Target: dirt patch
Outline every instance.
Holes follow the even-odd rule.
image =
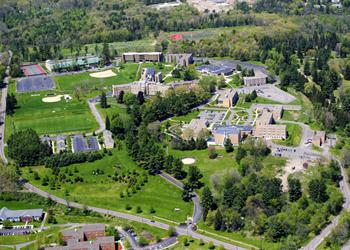
[[[66,101],[73,99],[72,98],[70,95],[58,95],[56,96],[52,96],[43,98],[42,101],[46,103],[53,103],[61,101],[61,99],[63,96]]]
[[[196,160],[193,158],[184,158],[183,160],[182,158],[182,163],[186,165],[190,165],[195,163]]]
[[[111,70],[106,70],[106,71],[91,73],[90,76],[94,78],[107,78],[116,76],[116,74]]]

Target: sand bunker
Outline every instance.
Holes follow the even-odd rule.
[[[105,71],[93,73],[90,74],[91,77],[96,78],[104,78],[113,77],[117,75],[111,70],[107,70]]]
[[[195,163],[195,159],[193,158],[184,158],[183,160],[182,158],[182,163],[186,165],[190,165]]]
[[[73,98],[69,95],[58,95],[56,96],[52,96],[43,98],[42,101],[46,103],[52,103],[61,101],[61,99],[63,96],[66,101],[67,99],[67,101],[72,99]]]

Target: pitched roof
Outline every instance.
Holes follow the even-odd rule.
[[[12,218],[31,217],[41,217],[43,212],[43,210],[41,209],[36,209],[18,210],[10,210],[5,207],[3,207],[0,211],[0,219],[3,220],[7,219],[8,218]]]

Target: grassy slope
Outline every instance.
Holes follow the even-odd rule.
[[[65,190],[69,191],[69,200],[74,200],[81,203],[93,206],[126,212],[136,213],[136,207],[139,206],[143,209],[142,216],[153,217],[149,214],[149,210],[152,206],[157,212],[153,215],[178,222],[185,221],[186,217],[192,215],[192,204],[181,201],[181,190],[180,190],[168,183],[158,176],[149,176],[148,181],[141,189],[135,193],[131,193],[131,197],[120,198],[120,191],[126,192],[126,185],[112,180],[108,175],[113,176],[115,170],[114,166],[118,163],[122,166],[122,171],[131,170],[135,170],[140,173],[145,172],[134,164],[125,151],[114,150],[113,155],[104,157],[104,159],[91,163],[78,164],[67,167],[72,170],[76,167],[80,171],[76,175],[84,178],[84,183],[63,183],[60,189],[52,190],[47,186],[41,186],[41,180],[33,180],[33,175],[28,173],[28,169],[23,169],[23,176],[28,179],[35,185],[60,197],[65,197]],[[49,175],[51,170],[41,167],[36,167],[32,169],[38,172],[42,178],[47,174]],[[98,168],[104,171],[104,175],[93,175],[92,171]],[[125,209],[126,204],[132,206],[131,212]],[[180,208],[180,212],[174,212],[174,208]]]
[[[302,128],[299,125],[295,124],[287,124],[286,123],[287,127],[288,136],[286,140],[272,140],[276,143],[280,145],[296,147],[297,146],[300,144],[302,132]]]

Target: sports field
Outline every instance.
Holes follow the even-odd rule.
[[[164,180],[158,176],[154,176],[146,175],[146,171],[136,166],[130,158],[125,150],[121,150],[113,149],[113,156],[106,156],[101,160],[92,163],[76,164],[62,169],[62,174],[66,169],[71,173],[68,177],[70,181],[65,182],[55,181],[56,188],[54,190],[50,186],[41,186],[41,180],[34,180],[33,175],[29,173],[28,168],[23,168],[23,177],[26,178],[33,184],[60,197],[65,197],[69,200],[74,200],[80,203],[103,208],[132,213],[138,213],[137,206],[142,210],[139,214],[148,217],[156,219],[158,217],[173,221],[180,222],[185,221],[187,216],[192,216],[192,203],[183,202],[181,197],[182,191]],[[32,167],[33,171],[37,171],[42,179],[46,175],[52,177],[51,170],[43,167]],[[74,182],[76,176],[82,177],[85,182]],[[129,187],[134,180],[137,183],[136,188]],[[117,172],[118,180],[112,178]],[[92,174],[98,169],[100,174]],[[151,208],[154,209],[153,213],[150,212]],[[125,197],[120,197],[122,192]],[[66,191],[66,189],[69,193],[68,197]],[[174,210],[179,207],[179,211]],[[144,181],[146,177],[147,182]]]
[[[136,75],[138,67],[138,64],[124,64],[121,69],[113,69],[113,72],[117,74],[116,76],[105,78],[95,78],[90,76],[91,72],[87,72],[81,73],[58,76],[54,77],[55,82],[56,84],[56,88],[63,91],[68,92],[74,91],[76,88],[80,88],[89,91],[95,90],[99,90],[103,89],[114,84],[121,84],[128,83],[132,82],[136,80]]]
[[[78,102],[75,98],[67,102],[62,97],[61,101],[53,103],[45,103],[41,100],[49,92],[40,92],[40,94],[17,94],[16,97],[18,102],[18,106],[13,116],[7,116],[6,121],[6,137],[8,138],[13,129],[20,130],[30,128],[34,129],[40,134],[53,134],[73,132],[89,132],[98,127],[97,123],[91,113],[87,103],[83,100]]]

